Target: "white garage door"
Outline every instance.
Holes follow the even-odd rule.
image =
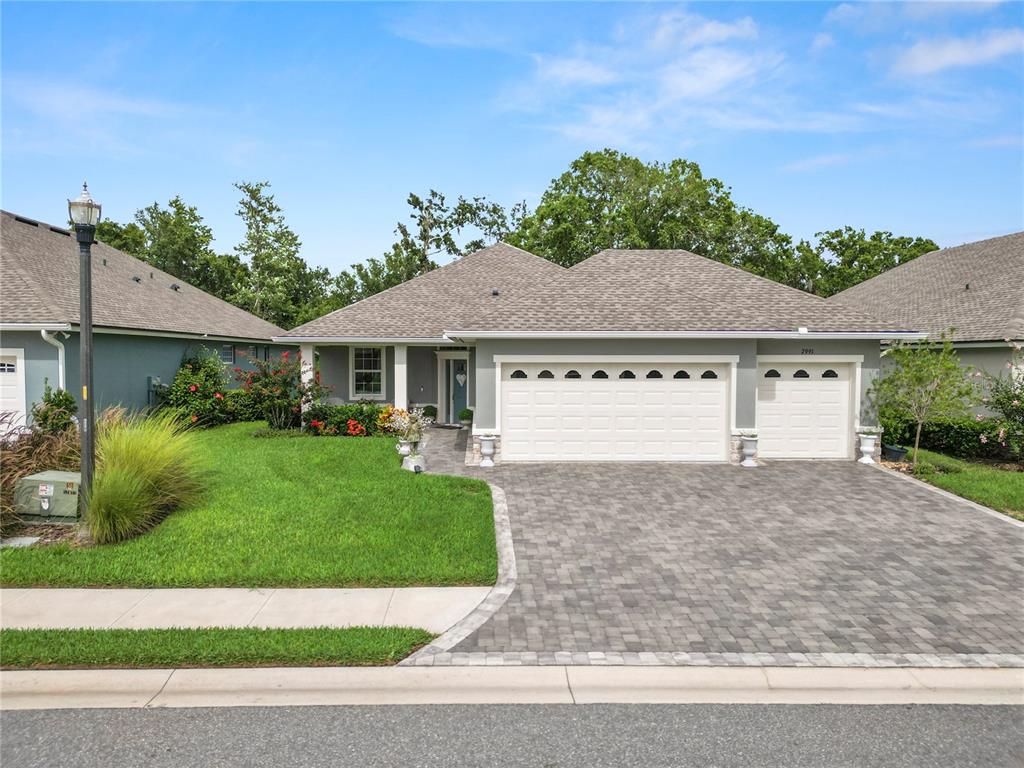
[[[720,364],[527,364],[503,363],[502,368],[501,399],[501,454],[504,461],[554,460],[571,461],[722,461],[727,459],[728,434],[728,366]]]
[[[23,425],[26,415],[24,357],[23,350],[6,349],[0,351],[0,412],[15,412],[15,423]]]
[[[849,458],[852,438],[851,411],[851,372],[849,364],[801,363],[794,364],[759,364],[758,375],[757,422],[758,430],[758,456],[765,458]]]

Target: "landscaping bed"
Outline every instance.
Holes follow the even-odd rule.
[[[1,668],[10,669],[237,667],[272,666],[355,666],[395,664],[432,640],[434,635],[420,629],[387,627],[353,627],[340,629],[260,629],[256,628],[206,629],[0,629]]]
[[[117,544],[82,548],[66,543],[0,551],[0,583],[6,586],[243,587],[341,587],[493,585],[497,570],[491,498],[487,484],[475,479],[411,473],[400,469],[394,437],[253,437],[262,424],[241,422],[196,433],[195,445],[205,478],[201,500],[176,511],[149,532]]]
[[[910,474],[924,481],[955,494],[1001,512],[1018,520],[1024,520],[1024,473],[1018,464],[960,459],[922,449],[918,453],[918,464],[916,471],[912,471],[908,456],[907,463],[885,462],[886,466]]]

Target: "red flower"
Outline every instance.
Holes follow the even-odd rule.
[[[219,393],[215,393],[214,397],[217,399],[223,399],[223,395],[222,394],[218,392]]]
[[[190,392],[194,392],[198,389],[197,385],[193,385],[190,385],[189,390]]]
[[[281,357],[284,361],[289,359],[290,352],[286,350],[282,353]]]
[[[191,422],[193,422],[193,423],[198,421],[198,416],[194,414],[192,415],[191,416]]]

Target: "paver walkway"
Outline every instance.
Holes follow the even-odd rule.
[[[220,588],[182,589],[0,589],[0,625],[4,628],[129,628],[270,627],[281,628],[371,626],[406,626],[420,628],[436,633],[444,632],[476,607],[491,590],[487,587],[466,587],[410,588],[322,589],[242,589]]]
[[[517,588],[490,621],[453,648],[453,652],[571,652],[586,658],[586,652],[733,654],[1021,654],[1024,650],[1024,529],[886,473],[851,462],[780,462],[750,470],[727,465],[634,464],[504,464],[488,470],[464,466],[466,433],[432,429],[425,450],[429,471],[466,474],[487,479],[506,492],[518,571]]]

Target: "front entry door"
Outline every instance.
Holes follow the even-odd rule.
[[[457,359],[449,361],[449,408],[448,419],[449,423],[457,423],[459,419],[459,414],[461,410],[467,407],[467,391],[468,377],[467,368],[467,360]]]

